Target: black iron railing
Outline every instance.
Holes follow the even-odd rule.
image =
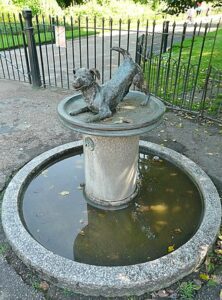
[[[81,67],[94,68],[100,70],[102,83],[111,78],[121,61],[121,55],[110,49],[114,46],[118,46],[127,49],[143,70],[145,79],[145,85],[150,92],[165,101],[168,105],[189,111],[222,122],[222,114],[221,110],[222,102],[221,96],[222,92],[222,67],[214,65],[214,57],[217,46],[217,37],[220,30],[220,22],[214,22],[195,24],[177,24],[166,21],[162,24],[137,21],[136,25],[129,20],[125,24],[120,19],[117,23],[112,20],[97,19],[65,17],[61,18],[51,16],[47,17],[37,16],[30,19],[30,23],[25,22],[21,14],[17,16],[1,15],[0,20],[0,78],[18,80],[46,87],[51,86],[70,90],[73,76],[73,69]],[[33,53],[33,47],[37,48]],[[35,74],[39,69],[39,74]]]

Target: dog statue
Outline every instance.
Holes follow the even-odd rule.
[[[96,78],[100,79],[100,74],[98,70],[92,69],[80,68],[76,70],[73,70],[74,76],[73,89],[81,91],[86,104],[86,106],[78,110],[76,110],[70,113],[71,117],[81,113],[90,111],[94,113],[95,115],[88,119],[88,122],[93,122],[105,119],[111,117],[117,106],[123,99],[127,94],[136,74],[143,74],[142,73],[140,66],[134,62],[129,53],[125,49],[114,47],[110,49],[120,52],[123,56],[124,60],[123,61],[114,75],[111,80],[110,80],[101,86],[96,82]],[[136,85],[135,81],[133,85]],[[137,76],[139,79],[139,75]]]

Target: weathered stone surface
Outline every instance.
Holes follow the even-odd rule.
[[[86,195],[90,198],[93,203],[111,208],[117,208],[128,202],[133,199],[131,198],[136,196],[136,191],[137,189],[136,184],[138,163],[139,143],[139,136],[121,137],[84,136],[84,148],[85,170],[85,182],[86,184],[85,189]],[[94,149],[87,145],[87,139],[90,139],[94,146]]]
[[[27,265],[30,265],[60,286],[67,287],[71,290],[88,295],[122,296],[125,295],[140,295],[148,291],[156,290],[170,285],[193,271],[202,261],[209,247],[214,241],[219,228],[221,215],[221,209],[220,200],[216,189],[209,178],[202,170],[202,169],[189,159],[167,148],[146,142],[140,142],[141,147],[147,147],[157,155],[166,159],[174,163],[188,174],[197,185],[203,196],[205,209],[202,222],[199,228],[193,237],[185,244],[173,252],[156,260],[141,264],[129,266],[117,267],[102,267],[77,263],[54,254],[44,248],[33,239],[24,228],[19,217],[17,198],[21,187],[33,170],[53,156],[64,153],[68,149],[81,146],[81,142],[76,142],[63,145],[48,151],[39,156],[34,159],[19,171],[9,185],[6,191],[3,203],[2,212],[2,219],[7,238],[18,255]]]

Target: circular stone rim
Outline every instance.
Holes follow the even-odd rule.
[[[25,165],[14,177],[9,184],[5,192],[2,207],[2,223],[7,238],[13,249],[25,264],[32,267],[41,274],[44,278],[53,282],[57,285],[85,295],[96,296],[118,296],[141,295],[148,292],[166,287],[182,278],[196,269],[201,263],[210,247],[215,240],[220,227],[221,211],[220,199],[217,191],[214,185],[206,173],[196,164],[186,157],[170,149],[149,142],[139,141],[141,146],[173,163],[185,172],[197,186],[203,198],[204,210],[202,221],[197,231],[191,239],[173,252],[152,261],[144,263],[126,266],[111,267],[97,266],[78,263],[55,254],[41,246],[27,231],[21,221],[19,214],[19,210],[18,199],[26,181],[32,176],[34,171],[53,158],[59,157],[68,151],[82,146],[82,142],[73,142],[57,147],[38,156]]]
[[[72,101],[73,98],[78,98],[82,97],[80,93],[75,95],[72,95],[65,98],[59,103],[57,109],[59,118],[63,125],[73,130],[84,134],[88,134],[100,136],[123,136],[140,135],[153,129],[158,126],[161,122],[166,109],[165,105],[159,99],[152,95],[150,97],[149,101],[153,101],[158,107],[155,112],[154,116],[146,122],[139,124],[131,124],[127,123],[117,124],[105,124],[100,122],[90,123],[82,122],[78,120],[78,119],[74,117],[69,115],[66,110],[66,105],[67,107],[69,101]],[[137,94],[144,97],[144,101],[147,96],[143,93],[138,91],[129,91],[128,95],[132,94],[135,95]]]

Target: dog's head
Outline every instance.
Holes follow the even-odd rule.
[[[93,84],[95,81],[96,83],[96,78],[100,79],[100,74],[98,70],[96,69],[92,69],[80,68],[76,70],[74,68],[73,72],[74,76],[73,87],[74,89],[79,90],[86,88]]]

